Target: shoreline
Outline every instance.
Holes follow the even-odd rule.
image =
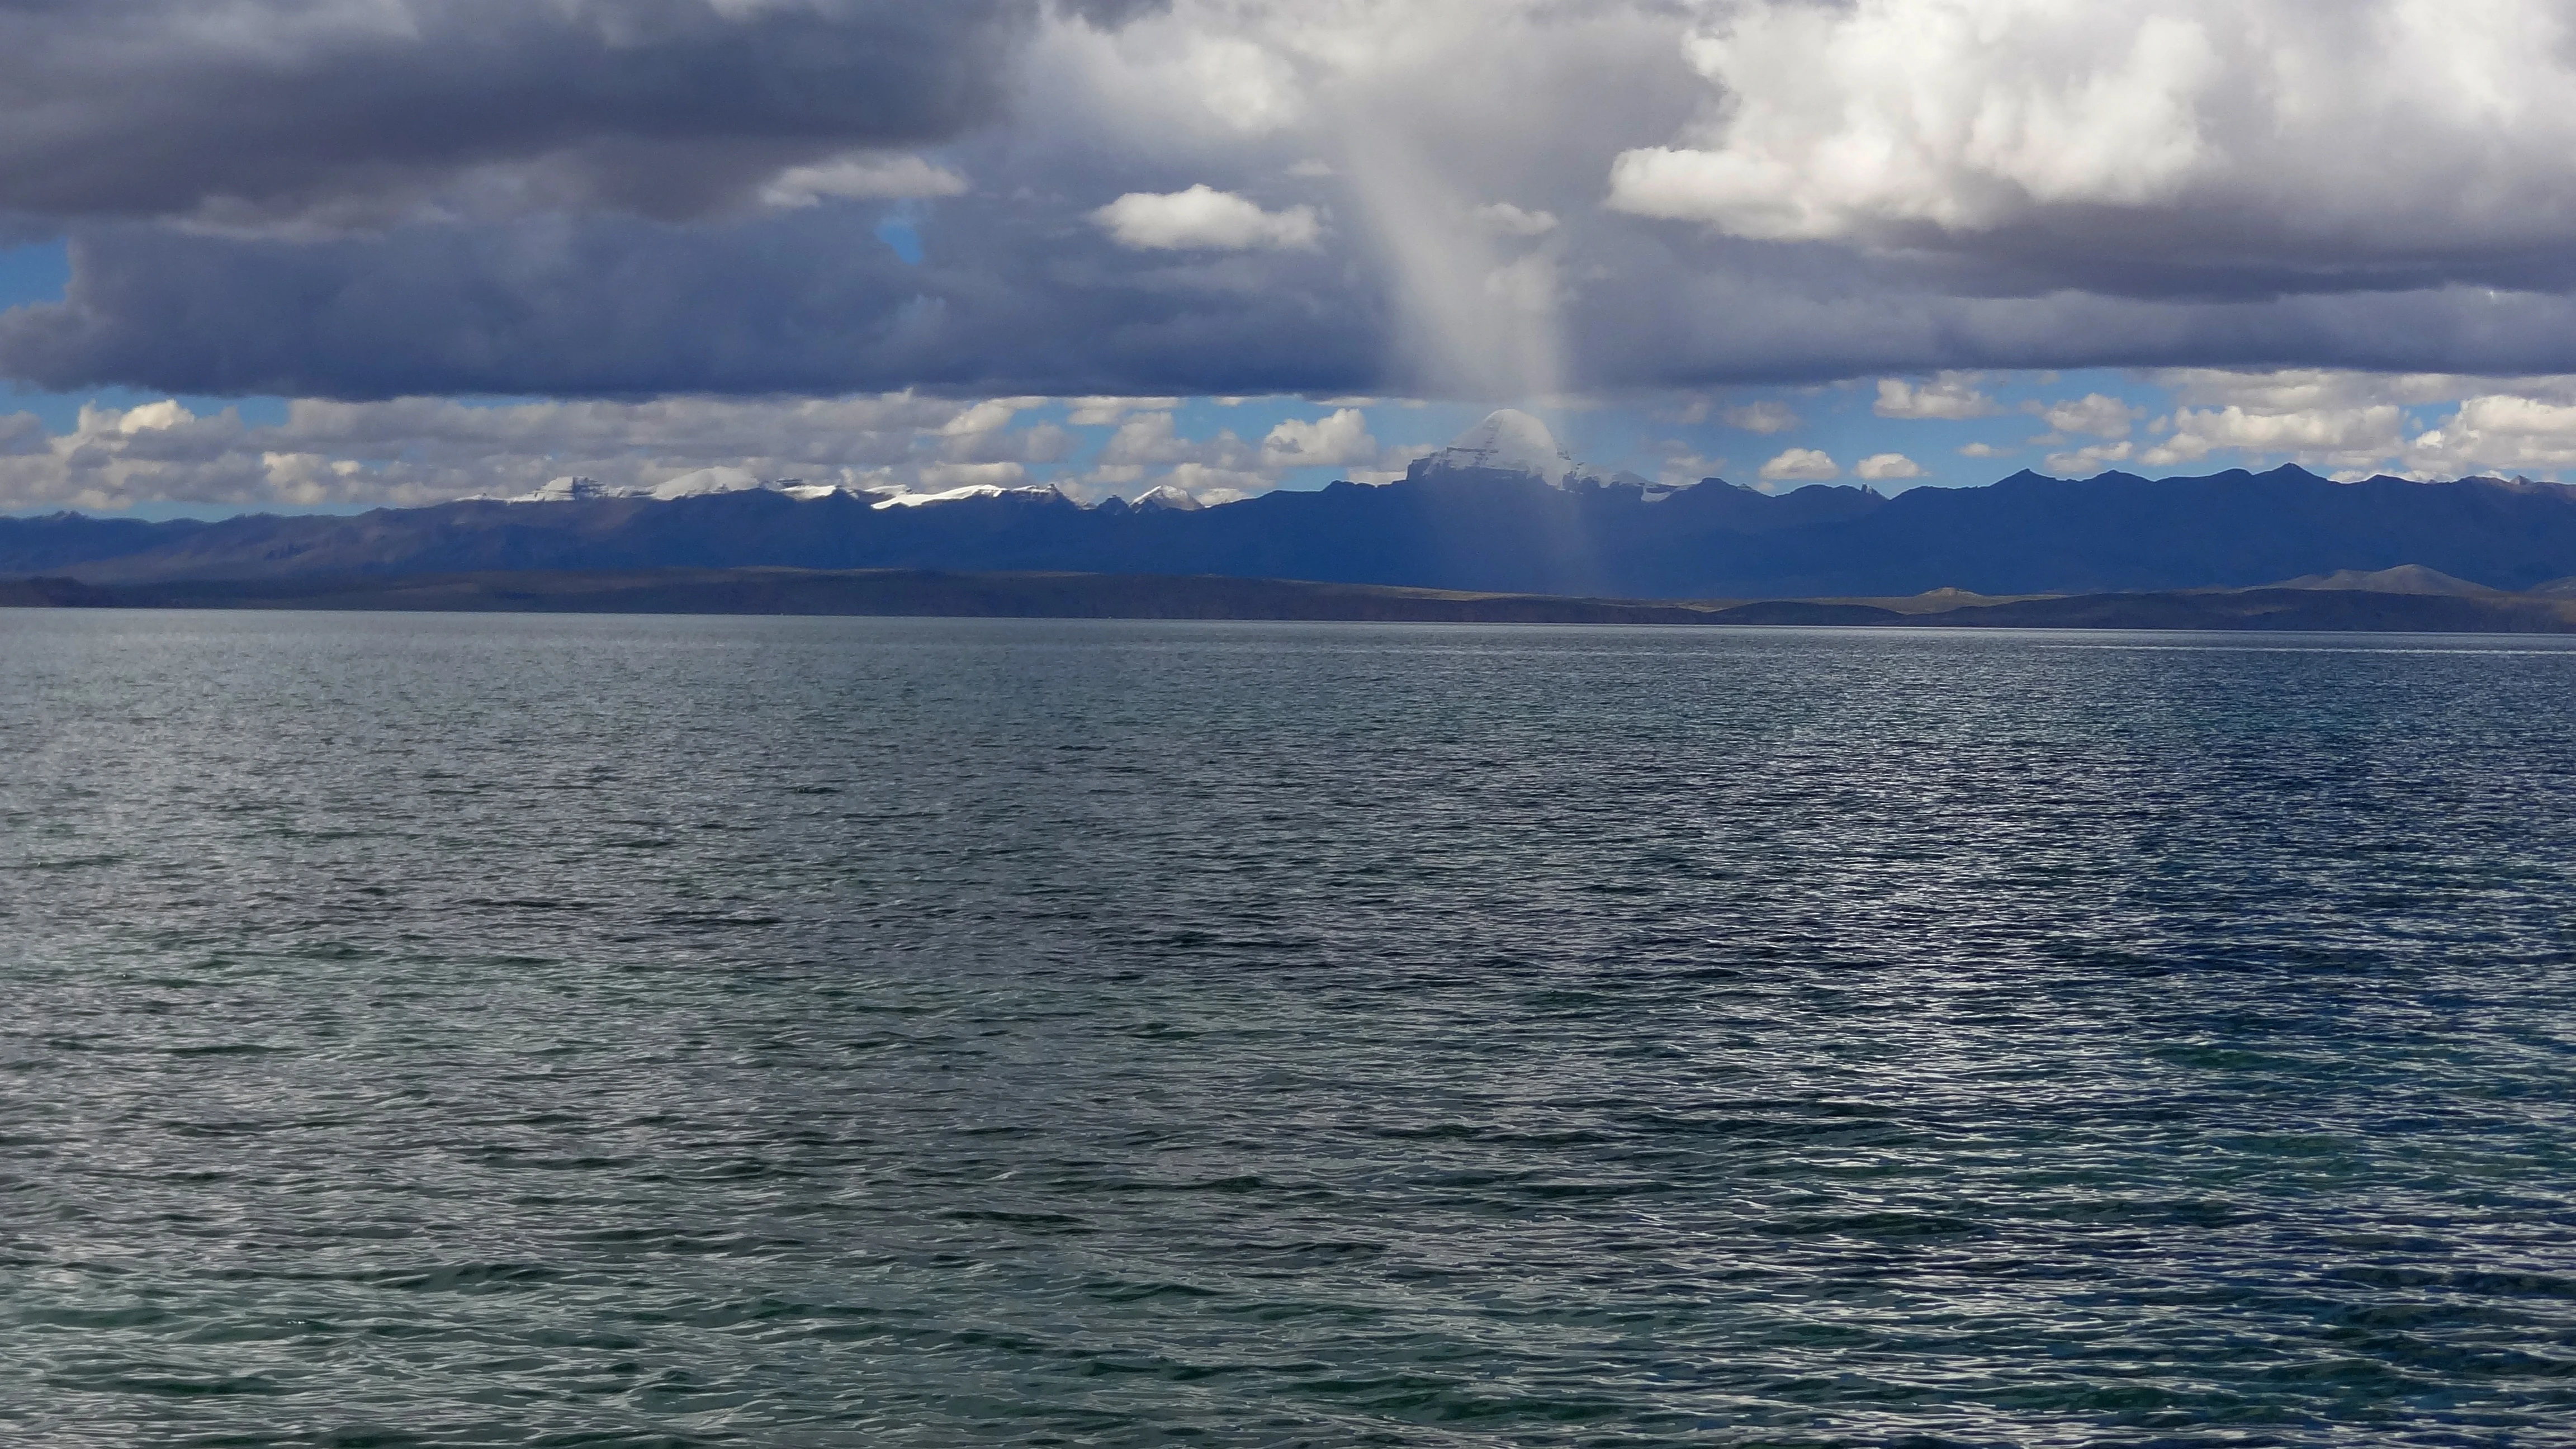
[[[0,607],[148,609],[196,608],[343,611],[1175,619],[1264,621],[2412,632],[2576,633],[2576,598],[2496,592],[2457,594],[2279,586],[1992,597],[1945,589],[1911,597],[1652,600],[1523,594],[1235,577],[1033,572],[968,573],[888,569],[832,571],[773,568],[667,568],[605,571],[518,571],[96,584],[58,575],[0,581]]]

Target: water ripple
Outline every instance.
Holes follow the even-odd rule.
[[[0,1431],[43,1444],[2522,1445],[2555,1441],[2576,1417],[2575,651],[2471,641],[914,621],[119,614],[0,612],[0,980]]]

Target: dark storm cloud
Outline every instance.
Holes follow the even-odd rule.
[[[1341,242],[1314,251],[1205,256],[1131,253],[1041,207],[973,198],[946,204],[921,223],[929,261],[911,267],[865,230],[873,208],[837,205],[721,226],[682,226],[631,218],[534,219],[493,226],[416,225],[381,236],[309,243],[118,227],[82,238],[71,300],[0,315],[0,366],[55,391],[117,382],[174,392],[374,398],[435,393],[645,396],[666,392],[827,393],[916,387],[951,394],[1437,391],[1442,379],[1404,370],[1394,303]],[[2181,301],[2097,295],[1959,296],[1942,289],[1938,269],[1798,248],[1746,246],[1722,268],[1674,255],[1657,237],[1615,219],[1579,240],[1603,264],[1573,287],[1562,309],[1571,374],[1605,388],[1799,380],[1956,367],[2067,368],[2094,365],[2312,365],[2465,371],[2576,372],[2576,301],[2448,286],[2405,293]]]
[[[943,139],[996,113],[1007,52],[1037,12],[1030,0],[294,0],[217,4],[194,0],[0,0],[0,212],[61,219],[211,215],[217,221],[363,217],[370,205],[400,205],[474,167],[538,164],[551,199],[587,200],[670,217],[727,203],[788,161],[859,146],[902,146]]]
[[[431,392],[632,396],[665,392],[818,393],[915,387],[961,393],[1336,390],[1376,375],[1387,339],[1383,303],[1327,256],[1142,258],[1117,251],[1088,227],[1053,229],[995,203],[954,204],[922,224],[931,262],[914,268],[867,232],[867,208],[834,206],[723,227],[685,227],[630,218],[540,219],[483,227],[423,225],[324,243],[196,236],[136,225],[82,237],[70,301],[0,314],[0,367],[51,390],[71,390],[115,379],[173,392],[371,398]]]
[[[2304,272],[2295,286],[2230,285],[2166,274],[2088,289],[2068,285],[2058,266],[1920,253],[1872,254],[1814,245],[1709,240],[1607,220],[1584,241],[1594,273],[1563,311],[1571,372],[1602,388],[1825,381],[1863,375],[1966,369],[2071,369],[2102,366],[2318,367],[2495,374],[2576,372],[2576,302],[2554,268],[2465,267],[2456,281],[2439,268],[2410,273],[2403,285],[2335,285]]]
[[[2561,0],[2487,0],[2459,16],[2407,0],[2158,0],[2143,7],[2069,7],[2053,0],[1607,1],[1519,0],[239,0],[0,1],[0,238],[48,228],[75,238],[68,298],[0,315],[0,375],[59,390],[104,385],[369,398],[416,392],[554,393],[1410,391],[1488,397],[1982,367],[2302,365],[2496,372],[2574,369],[2576,126],[2560,103],[2576,64]],[[906,194],[925,260],[909,266],[871,233]]]

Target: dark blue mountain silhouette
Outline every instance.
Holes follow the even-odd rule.
[[[2247,586],[2300,576],[2416,564],[2493,588],[2520,589],[2576,574],[2576,487],[2485,478],[2426,484],[2385,477],[2345,485],[2290,467],[2157,480],[2117,473],[2071,482],[2025,472],[1980,489],[1919,488],[1888,499],[1860,487],[1811,487],[1777,497],[1712,479],[1678,491],[1582,478],[1564,486],[1492,470],[1432,470],[1384,487],[1341,483],[1196,510],[1076,505],[1045,489],[894,508],[848,493],[804,501],[767,489],[665,501],[621,497],[546,503],[461,502],[348,517],[266,516],[158,525],[75,516],[0,520],[0,576],[59,575],[100,583],[334,575],[759,566],[1218,575],[1626,598],[1800,597],[1909,594],[1948,586],[1992,595]]]

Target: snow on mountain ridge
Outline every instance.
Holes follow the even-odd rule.
[[[976,484],[935,493],[893,493],[880,496],[871,506],[878,510],[900,507],[915,507],[980,498],[997,498],[1014,496],[1036,498],[1059,498],[1064,496],[1052,486],[1033,486],[1008,488],[991,484]]]
[[[715,466],[686,473],[645,490],[645,496],[666,501],[679,498],[704,496],[774,487],[746,469],[732,466]]]
[[[1164,484],[1149,490],[1135,498],[1129,506],[1139,509],[1168,509],[1180,511],[1197,511],[1205,506],[1197,497],[1174,485]]]
[[[536,503],[585,501],[618,495],[591,478],[583,476],[566,476],[551,479],[532,492],[500,500],[513,503]]]
[[[617,498],[645,498],[666,501],[748,491],[775,491],[804,502],[851,491],[838,484],[808,484],[798,477],[764,479],[739,466],[715,466],[684,474],[649,487],[608,487],[587,476],[574,475],[555,478],[528,493],[503,497],[483,493],[462,501],[498,501],[512,503],[578,502]]]

